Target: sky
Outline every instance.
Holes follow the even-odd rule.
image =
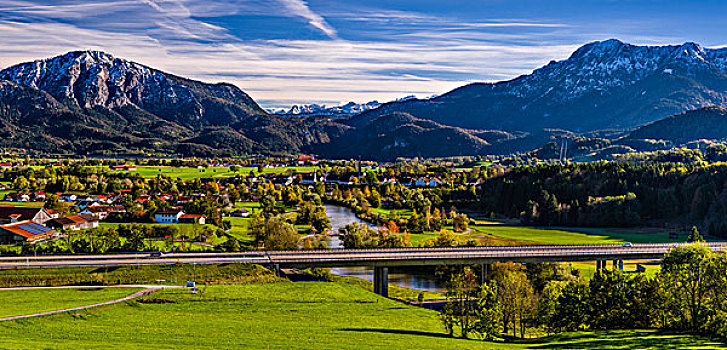
[[[547,1],[525,0],[219,0],[0,0],[0,67],[85,49],[100,50],[178,75],[208,82],[230,82],[243,89],[265,108],[286,108],[293,104],[313,103],[335,105],[347,102],[387,101],[411,95],[421,98],[441,94],[469,82],[506,80],[528,73],[552,60],[566,59],[576,48],[588,42],[616,38],[626,42],[645,45],[680,44],[691,40],[707,47],[727,46],[727,1],[617,0],[553,0]]]

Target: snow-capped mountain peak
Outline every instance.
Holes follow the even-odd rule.
[[[287,116],[303,117],[310,116],[322,116],[345,117],[354,115],[376,108],[382,104],[377,101],[370,101],[370,102],[359,104],[360,103],[350,102],[338,106],[328,107],[325,105],[314,104],[298,105],[294,105],[288,110],[274,110],[270,111],[276,115]]]

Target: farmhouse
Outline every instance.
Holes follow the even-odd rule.
[[[0,243],[5,244],[12,244],[26,242],[30,242],[56,235],[56,231],[43,225],[27,220],[23,221],[4,225],[0,225]]]
[[[39,224],[42,224],[51,219],[59,215],[56,213],[49,213],[46,209],[40,208],[12,207],[13,206],[2,206],[0,209],[0,224],[15,223],[28,220]]]
[[[108,206],[88,206],[78,214],[85,215],[89,215],[94,217],[99,220],[103,220],[107,217],[109,213]]]
[[[87,215],[83,214],[81,215],[71,216],[52,219],[47,222],[47,225],[57,230],[74,230],[72,231],[79,230],[88,229],[98,227],[98,219],[91,215]]]
[[[179,217],[178,222],[181,223],[188,223],[204,225],[206,221],[206,220],[205,216],[198,214],[183,214]]]

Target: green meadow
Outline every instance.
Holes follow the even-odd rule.
[[[234,172],[228,167],[210,167],[202,168],[182,167],[160,166],[138,166],[136,170],[130,171],[119,171],[122,172],[127,172],[131,174],[138,174],[145,178],[152,178],[160,175],[164,175],[173,178],[178,178],[182,180],[193,180],[199,178],[225,178],[246,175],[253,171],[257,172],[257,167],[238,167],[238,171]],[[308,166],[284,166],[280,167],[264,168],[263,174],[282,174],[291,171],[297,173],[309,173],[315,171],[318,167]]]
[[[550,337],[510,342],[484,342],[479,340],[453,339],[446,335],[436,312],[406,305],[380,297],[355,286],[322,282],[299,282],[243,285],[213,285],[200,294],[193,294],[186,290],[168,290],[145,297],[148,302],[128,302],[70,313],[0,323],[0,347],[31,349],[86,349],[109,348],[138,349],[416,349],[726,349],[724,344],[688,335],[664,334],[649,330],[568,333]]]
[[[126,297],[142,289],[136,288],[110,288],[88,287],[79,287],[77,288],[59,288],[16,290],[4,290],[0,289],[0,300],[3,306],[0,310],[0,317],[8,317],[70,308],[113,300]]]

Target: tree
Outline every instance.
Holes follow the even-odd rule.
[[[27,179],[23,176],[18,176],[13,182],[13,188],[16,190],[20,191],[27,190],[29,186],[29,183]]]
[[[324,207],[320,205],[321,210],[316,211],[311,219],[311,225],[316,232],[321,234],[325,232],[332,227],[330,220],[327,215]]]
[[[478,319],[473,327],[473,331],[478,334],[485,340],[492,340],[499,334],[502,327],[502,306],[498,294],[498,286],[494,281],[490,281],[481,285],[479,293],[479,297],[477,303],[477,317]]]
[[[257,245],[259,246],[263,245],[266,237],[265,225],[266,221],[262,215],[256,213],[252,215],[251,220],[249,225],[251,234],[254,238]]]
[[[519,325],[521,338],[524,338],[525,330],[525,325],[534,314],[536,302],[534,290],[525,273],[521,271],[517,271],[507,270],[498,281],[500,302],[502,306],[504,333],[508,331],[509,326],[511,323],[513,336],[516,336],[516,332]]]
[[[555,321],[554,316],[558,305],[558,301],[567,282],[559,281],[549,281],[542,290],[539,301],[537,313],[538,323],[545,326],[549,332],[554,332],[552,325]]]
[[[298,248],[299,238],[297,229],[291,224],[280,218],[270,218],[265,224],[265,237],[263,243],[266,249],[271,250],[295,250]]]
[[[228,235],[228,239],[224,242],[222,243],[221,247],[224,251],[229,252],[238,252],[242,250],[242,247],[239,240],[236,238]]]
[[[364,248],[366,239],[368,238],[368,225],[361,223],[362,224],[353,223],[348,225],[338,230],[341,235],[344,248],[349,249]]]
[[[457,330],[462,338],[467,338],[470,332],[474,331],[478,320],[478,309],[479,304],[477,300],[479,289],[477,283],[477,278],[470,268],[466,267],[463,272],[453,275],[447,286],[446,296],[447,302],[440,314],[441,319],[450,336],[454,336]]]
[[[468,230],[468,227],[469,219],[466,214],[461,214],[452,212],[453,217],[452,220],[453,228],[455,232],[463,232]]]
[[[567,283],[563,288],[553,315],[551,319],[551,328],[558,331],[576,331],[586,329],[588,324],[589,304],[589,289],[587,285],[577,281],[573,281]]]
[[[441,229],[437,237],[433,238],[433,247],[454,247],[458,245],[458,241],[457,237],[453,231],[445,229]]]
[[[691,229],[690,235],[689,236],[687,242],[703,242],[704,240],[700,233],[699,232],[696,226],[693,226]]]
[[[704,324],[709,313],[707,308],[712,296],[712,278],[713,270],[710,262],[713,258],[713,254],[710,248],[702,243],[693,243],[688,245],[675,247],[668,252],[663,260],[660,275],[667,293],[667,304],[669,308],[669,318],[672,327],[694,331],[698,331]]]
[[[652,316],[657,305],[648,301],[656,299],[649,287],[649,282],[644,274],[627,275],[618,270],[604,270],[594,276],[589,283],[589,300],[590,312],[589,325],[593,329],[649,328],[653,326]]]

